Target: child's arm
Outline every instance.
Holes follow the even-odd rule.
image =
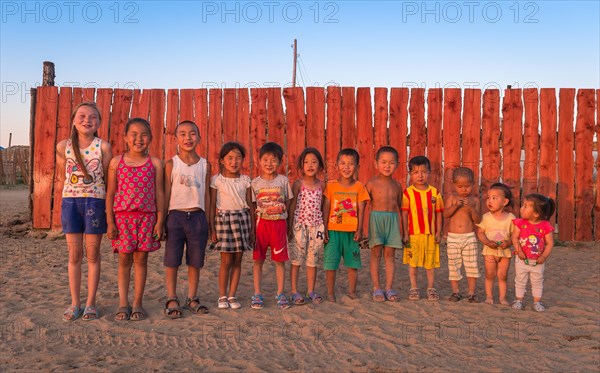
[[[475,224],[477,224],[481,221],[482,217],[481,212],[480,202],[479,198],[475,197],[471,197],[471,204],[469,205],[471,218]]]
[[[519,239],[520,233],[520,229],[515,225],[512,236],[513,247],[514,247],[516,252],[518,256],[521,260],[525,260],[526,258],[525,254],[522,249],[520,243]]]
[[[246,201],[248,205],[250,210],[251,222],[251,229],[250,242],[253,246],[255,240],[256,234],[255,235],[256,229],[256,222],[255,209],[255,205],[252,200],[253,194],[253,192],[251,186],[249,186],[246,191]]]
[[[498,248],[498,244],[495,242],[488,239],[485,233],[484,229],[480,228],[481,227],[476,227],[476,233],[477,237],[482,244],[489,247],[494,249]]]
[[[440,243],[441,241],[442,230],[443,224],[443,216],[442,212],[436,212],[436,232],[434,238],[436,243]]]
[[[163,235],[163,231],[165,212],[165,199],[164,176],[163,178],[164,173],[163,168],[162,161],[156,157],[152,157],[152,162],[156,171],[155,180],[155,187],[156,189],[155,193],[157,214],[157,218],[155,226],[153,230],[153,236],[155,240],[160,240]]]
[[[102,163],[104,174],[104,182],[107,183],[107,176],[106,174],[109,167],[110,162],[112,158],[112,149],[110,143],[107,142],[102,140],[101,143]]]
[[[167,214],[168,214],[172,189],[172,176],[173,163],[172,158],[165,163],[164,170],[164,192],[165,196],[164,201],[164,208]],[[166,232],[166,218],[165,220],[165,225],[163,228],[163,232]]]
[[[66,145],[66,140],[62,140],[57,144],[56,149],[56,168],[57,172],[55,172],[55,176],[57,181],[64,183],[64,179],[66,170],[65,171],[66,163],[65,153]],[[110,157],[107,161],[110,162]],[[105,167],[104,170],[108,170]],[[106,178],[106,171],[105,176]]]
[[[357,204],[358,214],[358,226],[357,230],[354,235],[354,240],[358,242],[362,239],[363,229],[364,216],[364,212],[366,207],[367,201],[362,201]]]
[[[114,216],[113,206],[114,202],[114,198],[116,191],[117,186],[116,173],[117,166],[119,161],[122,156],[118,156],[110,160],[107,175],[106,203],[107,234],[108,239],[114,239],[118,237],[118,230],[115,223]]]
[[[212,220],[213,215],[211,213],[212,209],[213,210],[211,194],[210,181],[211,181],[212,173],[211,165],[207,159],[206,164],[205,190],[205,213],[208,217],[207,221],[208,223],[208,238],[211,239],[212,237],[213,229]]]
[[[287,221],[288,229],[288,239],[292,239],[293,234],[293,230],[294,216],[297,205],[297,199],[298,193],[300,189],[301,184],[301,180],[296,180],[292,187],[293,197],[290,201],[290,205],[288,211],[288,223]]]
[[[553,232],[549,232],[551,233],[546,234],[544,238],[545,238],[545,248],[542,255],[537,259],[537,264],[543,264],[547,259],[549,255],[550,255],[554,245],[553,234]]]
[[[402,237],[403,243],[405,246],[409,245],[410,241],[408,226],[408,215],[409,211],[403,210],[401,210],[402,226]]]
[[[215,227],[216,213],[216,209],[217,189],[209,185],[210,203],[210,207],[208,211],[209,235],[212,242],[217,242],[216,232]]]
[[[443,217],[446,218],[451,218],[461,206],[459,203],[458,198],[457,199],[455,195],[448,195],[446,200],[444,212],[443,210]]]
[[[404,237],[405,228],[403,224],[402,209],[401,210],[402,202],[402,188],[401,184],[397,181],[398,192],[396,204],[396,206],[399,216],[399,227],[400,237]]]
[[[322,208],[323,214],[324,234],[324,243],[327,243],[329,239],[328,230],[329,217],[330,209],[330,202],[328,198],[324,196],[323,199],[323,204]]]

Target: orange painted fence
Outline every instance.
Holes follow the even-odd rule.
[[[598,105],[600,89],[508,89],[503,92],[493,89],[482,91],[478,89],[362,88],[330,86],[326,88],[178,89],[151,89],[139,90],[56,87],[38,87],[34,96],[33,147],[33,227],[60,229],[61,182],[55,171],[55,148],[57,141],[68,137],[70,129],[69,116],[73,107],[85,100],[95,100],[102,112],[101,137],[110,141],[115,155],[124,152],[124,125],[128,118],[137,116],[149,119],[154,133],[150,153],[167,160],[176,153],[173,129],[181,120],[193,120],[200,126],[202,136],[198,151],[216,167],[220,147],[226,141],[237,140],[248,149],[244,172],[253,177],[257,175],[258,149],[266,141],[276,141],[286,149],[281,171],[293,180],[298,177],[296,163],[299,154],[306,145],[316,147],[325,157],[328,178],[334,178],[336,153],[343,147],[355,147],[361,155],[359,179],[365,183],[375,172],[373,157],[379,146],[389,144],[399,151],[399,168],[394,177],[406,187],[408,159],[417,155],[427,155],[432,163],[431,183],[446,192],[450,191],[452,170],[461,165],[473,168],[482,196],[492,183],[500,180],[511,186],[516,197],[516,215],[523,194],[538,192],[556,199],[558,207],[555,217],[561,240],[600,241],[600,187],[593,168],[600,169],[600,157],[594,165],[594,135],[600,131]]]

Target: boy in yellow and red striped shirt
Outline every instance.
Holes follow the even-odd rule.
[[[402,213],[404,251],[403,262],[409,265],[409,273],[411,288],[409,292],[409,300],[420,300],[420,295],[417,283],[417,267],[425,267],[428,282],[427,295],[427,300],[439,300],[439,296],[434,286],[434,269],[440,267],[440,258],[439,245],[442,229],[442,213],[444,206],[441,195],[436,188],[428,184],[428,180],[431,169],[430,161],[425,156],[415,156],[409,162],[409,180],[411,185],[403,192],[401,209]]]

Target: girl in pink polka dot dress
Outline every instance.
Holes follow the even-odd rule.
[[[108,238],[113,240],[112,245],[114,252],[119,252],[118,281],[120,303],[115,316],[116,321],[132,320],[136,321],[145,319],[148,315],[141,305],[146,281],[148,253],[159,249],[164,217],[164,192],[162,163],[160,159],[148,155],[148,147],[152,137],[149,123],[141,118],[132,118],[126,124],[124,137],[128,149],[126,153],[111,160],[109,168],[106,203],[107,207]],[[135,264],[134,277],[134,290],[133,309],[129,304],[128,296],[132,264]]]

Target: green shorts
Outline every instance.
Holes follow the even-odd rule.
[[[361,268],[360,250],[358,242],[354,241],[354,236],[355,232],[349,232],[335,231],[329,230],[329,242],[325,245],[324,252],[324,270],[338,270],[342,256],[344,260],[344,266],[348,268]]]
[[[400,226],[398,214],[397,212],[393,212],[371,211],[369,221],[369,247],[372,248],[376,246],[392,247],[393,248],[400,249],[403,247],[402,240],[400,233]]]

